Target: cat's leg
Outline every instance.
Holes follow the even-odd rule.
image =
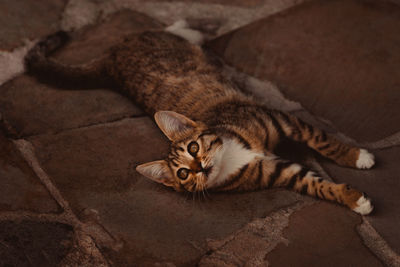
[[[309,195],[320,199],[333,201],[341,204],[347,206],[354,211],[360,214],[365,215],[369,214],[373,209],[370,199],[365,196],[365,194],[353,188],[346,184],[338,184],[326,180],[322,178],[317,174],[309,169],[296,163],[295,163],[277,158],[266,158],[264,159],[259,159],[255,165],[257,169],[253,176],[248,178],[249,182],[253,184],[257,188],[262,188],[283,187],[300,193]]]
[[[166,28],[164,30],[173,34],[181,37],[185,39],[189,42],[196,45],[202,45],[204,41],[204,37],[202,33],[200,31],[193,29],[190,28],[190,26],[186,20],[179,20],[174,23]]]
[[[295,141],[307,143],[306,144],[310,147],[322,155],[334,161],[338,164],[344,166],[352,167],[360,169],[370,169],[375,163],[374,155],[364,149],[356,147],[346,144],[327,134],[323,131],[315,127],[304,122],[300,119],[296,117],[276,110],[273,114],[279,124],[276,126],[281,128],[279,130],[287,137]]]

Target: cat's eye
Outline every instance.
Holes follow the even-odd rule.
[[[199,150],[199,144],[197,142],[193,141],[191,142],[190,142],[187,148],[188,152],[193,156],[195,156]]]
[[[189,170],[185,168],[180,168],[177,172],[177,174],[178,178],[183,180],[187,178],[189,173]]]

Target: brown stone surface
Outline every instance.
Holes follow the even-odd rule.
[[[73,39],[55,55],[55,58],[66,64],[77,64],[86,63],[103,55],[108,48],[122,40],[123,36],[132,33],[136,33],[148,30],[162,29],[163,25],[159,22],[143,14],[133,11],[123,10],[125,11],[120,11],[108,18],[102,23],[92,26],[88,26],[73,34]]]
[[[201,196],[176,193],[141,176],[134,170],[138,164],[161,158],[168,153],[168,142],[150,119],[129,100],[110,90],[68,91],[41,84],[29,76],[22,75],[0,87],[0,129],[5,129],[10,137],[23,136],[33,144],[38,160],[51,181],[72,208],[72,212],[39,217],[43,222],[26,221],[22,210],[44,213],[61,212],[58,206],[9,140],[0,134],[0,212],[12,211],[16,221],[0,221],[0,266],[98,265],[105,262],[97,247],[112,266],[230,266],[259,266],[268,262],[273,266],[381,266],[380,262],[363,244],[355,229],[362,218],[341,206],[321,201],[309,206],[313,199],[283,190],[270,190],[237,194],[216,194]],[[212,41],[208,45],[239,69],[256,76],[274,81],[289,96],[317,115],[332,120],[342,131],[358,140],[376,140],[398,131],[399,111],[400,8],[387,3],[351,0],[320,1],[309,3],[257,22]],[[323,165],[338,182],[346,181],[370,194],[377,210],[367,219],[396,251],[400,251],[398,227],[400,223],[398,167],[396,163],[400,148],[395,147],[377,152],[378,166],[370,171],[359,171],[338,167],[324,160]],[[162,28],[162,24],[140,13],[124,10],[97,25],[86,27],[74,33],[71,42],[53,56],[67,65],[86,63],[102,55],[107,48],[129,33]],[[7,1],[0,3],[0,48],[8,50],[21,45],[23,38],[36,38],[57,30],[63,1]],[[315,155],[303,147],[285,143],[278,151],[283,157],[314,166],[319,165],[310,161]],[[203,2],[245,7],[238,10],[255,12],[258,6],[274,6],[273,2],[257,0],[244,1],[206,0]],[[67,226],[46,220],[67,220],[74,226]],[[90,6],[106,4],[104,1],[91,1]],[[298,113],[310,117],[304,110]],[[193,0],[180,0],[187,3]]]
[[[38,158],[61,192],[68,200],[74,210],[78,213],[87,208],[99,211],[100,222],[113,236],[123,240],[124,247],[118,252],[103,248],[108,258],[117,266],[133,264],[153,264],[157,262],[173,262],[179,265],[185,264],[194,265],[206,251],[206,238],[221,238],[238,229],[254,218],[265,216],[274,209],[294,203],[299,195],[285,191],[264,191],[241,194],[217,194],[210,196],[208,200],[199,200],[199,196],[180,194],[146,179],[134,171],[137,164],[161,158],[167,154],[168,142],[150,119],[144,118],[128,119],[110,124],[68,131],[55,135],[43,135],[30,138],[36,149]]]
[[[400,189],[400,181],[399,177],[400,171],[399,159],[400,151],[400,147],[396,147],[373,152],[377,159],[377,164],[373,169],[364,171],[338,167],[330,162],[323,162],[323,166],[336,181],[342,182],[346,182],[353,185],[368,194],[372,199],[375,209],[368,219],[375,228],[396,252],[400,254],[400,232],[398,231],[400,223],[400,197],[399,193]]]
[[[245,0],[247,1],[239,0],[200,0],[202,1],[194,0],[157,0],[153,2],[183,2],[188,3],[192,2],[195,3],[202,2],[200,3],[214,4],[229,5],[247,7],[255,7],[260,5],[264,3],[264,1],[262,0]]]
[[[343,132],[360,141],[375,140],[385,137],[399,130],[396,122],[400,121],[399,105],[400,101],[400,7],[391,3],[376,1],[336,0],[334,1],[313,1],[296,7],[271,17],[258,21],[210,42],[208,46],[224,58],[226,62],[247,73],[263,79],[267,79],[277,83],[286,95],[293,100],[300,101],[303,106],[317,115],[330,120]]]
[[[47,190],[40,182],[37,176],[33,172],[15,148],[11,141],[7,140],[0,131],[0,211],[9,211],[26,210],[46,213],[59,211],[59,208],[57,204],[52,198]]]
[[[270,266],[339,266],[383,266],[381,262],[364,246],[360,238],[355,231],[355,227],[361,223],[361,218],[354,213],[344,208],[334,204],[324,202],[320,202],[300,210],[291,216],[288,228],[284,230],[283,236],[289,241],[287,246],[281,243],[271,252],[265,258],[270,264]]]
[[[26,76],[20,76],[0,87],[0,111],[18,136],[24,136],[52,132],[119,119],[126,117],[142,115],[142,111],[125,98],[109,90],[73,91],[60,90],[38,82],[34,79]],[[154,29],[162,25],[142,14],[130,11],[122,11],[114,15],[103,23],[92,27],[88,27],[75,34],[73,40],[56,56],[60,61],[67,64],[75,64],[86,63],[100,56],[111,46],[120,40],[123,35],[150,29]]]
[[[57,266],[62,260],[70,248],[72,243],[72,231],[71,227],[62,224],[24,221],[20,222],[2,221],[0,224],[0,266]]]
[[[0,112],[13,130],[9,131],[20,137],[44,133],[57,132],[66,129],[75,128],[79,127],[143,114],[141,110],[135,106],[126,98],[107,89],[77,91],[65,90],[60,90],[38,82],[33,78],[26,75],[22,75],[7,83],[0,87]]]
[[[7,50],[11,50],[24,44],[25,39],[26,40],[37,38],[47,35],[59,29],[59,20],[66,2],[66,0],[51,0],[31,1],[9,0],[2,0],[0,3],[0,23],[1,27],[0,36],[0,49]]]
[[[287,241],[281,237],[284,229],[289,225],[289,219],[292,213],[304,205],[310,205],[303,202],[279,210],[270,214],[267,217],[254,220],[246,225],[238,231],[228,236],[221,240],[208,240],[209,250],[202,258],[198,265],[201,267],[216,266],[220,267],[237,266],[266,266],[265,260],[265,256],[280,243]]]

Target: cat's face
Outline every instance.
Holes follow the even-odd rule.
[[[180,114],[170,111],[160,111],[155,114],[155,119],[157,124],[164,133],[172,142],[167,160],[160,160],[139,165],[136,169],[143,175],[155,181],[171,187],[178,191],[182,191],[186,190],[191,192],[198,191],[203,191],[207,186],[207,181],[214,179],[218,172],[221,159],[218,155],[223,145],[222,139],[210,131],[201,123],[195,122]]]

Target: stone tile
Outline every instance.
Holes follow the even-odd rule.
[[[26,40],[38,38],[49,34],[59,29],[60,17],[67,0],[52,0],[36,1],[30,0],[26,1],[2,0],[0,3],[0,23],[1,27],[0,36],[0,49],[8,50],[12,50],[17,47],[24,45],[24,41]]]
[[[20,222],[2,221],[0,224],[0,266],[55,266],[60,263],[71,247],[72,241],[72,228],[66,225],[54,223],[49,223],[24,221]]]
[[[310,205],[303,202],[281,209],[270,214],[267,217],[254,220],[246,225],[238,231],[228,236],[221,240],[208,240],[209,250],[202,258],[198,265],[199,267],[218,266],[224,267],[233,266],[267,266],[264,260],[266,254],[275,248],[279,243],[286,242],[282,237],[283,231],[289,224],[289,219],[292,213],[304,205]]]
[[[400,121],[400,115],[398,105],[400,101],[400,45],[400,7],[394,4],[382,1],[366,1],[348,0],[320,1],[309,2],[275,15],[256,22],[209,42],[207,46],[223,57],[225,61],[242,71],[259,78],[274,81],[289,98],[299,102],[310,111],[333,122],[342,132],[360,141],[378,140],[400,130],[395,122]]]
[[[12,143],[3,136],[0,131],[0,211],[9,211],[26,210],[45,213],[55,212],[59,211],[59,207],[44,186],[40,182],[38,177],[33,172],[28,165],[22,158]]]
[[[56,132],[66,129],[74,128],[119,119],[125,117],[142,115],[144,113],[128,99],[112,91],[103,89],[78,91],[62,90],[37,82],[34,78],[26,75],[22,75],[7,83],[0,87],[0,112],[7,121],[14,137],[20,137],[34,135],[44,133]]]
[[[158,262],[171,262],[178,265],[194,265],[207,250],[206,238],[219,239],[235,231],[254,218],[266,216],[271,211],[283,206],[289,205],[297,201],[298,195],[290,192],[274,190],[236,194],[214,194],[201,201],[202,197],[178,193],[148,180],[134,171],[137,164],[162,158],[168,153],[168,142],[150,119],[144,116],[143,118],[128,119],[110,124],[66,131],[56,135],[43,135],[30,138],[36,149],[38,159],[52,178],[63,195],[77,213],[85,209],[94,209],[99,212],[100,222],[114,237],[123,239],[124,247],[117,252],[107,248],[101,248],[112,263],[118,266],[129,265],[133,263],[141,265],[152,265]]]
[[[372,199],[375,209],[373,213],[368,218],[368,220],[380,234],[397,253],[400,253],[400,233],[397,228],[400,224],[400,198],[399,194],[400,186],[400,178],[399,180],[400,167],[398,163],[398,159],[400,154],[400,147],[396,147],[374,152],[377,160],[377,164],[373,169],[363,171],[346,168],[342,168],[330,162],[324,161],[323,166],[332,177],[337,181],[342,182],[346,182],[353,185],[368,194]]]
[[[267,254],[265,258],[271,266],[376,266],[383,266],[381,262],[367,249],[360,238],[355,231],[355,227],[361,223],[361,218],[354,213],[340,206],[324,202],[320,202],[311,206],[305,208],[293,214],[290,218],[289,226],[284,231],[283,237],[288,240],[288,245],[280,244],[271,252]]]
[[[78,91],[58,90],[53,87],[40,83],[28,76],[20,76],[0,87],[0,111],[18,136],[23,136],[60,131],[64,129],[74,128],[118,119],[133,116],[139,116],[144,113],[127,99],[109,90],[88,90]],[[77,64],[86,63],[102,55],[108,48],[114,44],[125,34],[158,28],[162,25],[146,16],[132,11],[123,11],[117,13],[101,24],[83,29],[74,35],[73,40],[56,55],[57,59],[66,64]]]
[[[162,29],[163,25],[154,19],[140,13],[128,10],[123,10],[114,14],[98,25],[88,26],[80,30],[76,33],[73,33],[72,40],[57,53],[53,56],[58,60],[66,64],[78,64],[87,63],[101,56],[113,45],[119,42],[126,34],[136,33],[148,30]]]

